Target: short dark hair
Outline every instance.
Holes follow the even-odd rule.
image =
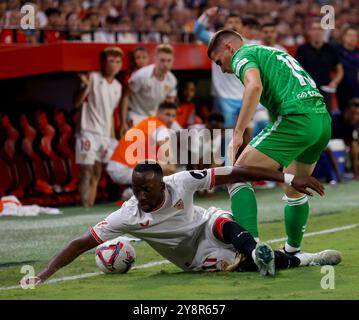
[[[231,13],[225,18],[225,22],[226,21],[231,18],[240,18],[238,19],[242,20],[239,14],[235,13]]]
[[[216,50],[220,43],[225,39],[231,37],[237,37],[242,41],[243,41],[242,36],[237,32],[233,30],[229,29],[224,29],[215,33],[208,46],[207,54],[210,59],[211,59],[211,55],[214,50]]]
[[[350,108],[354,107],[355,108],[359,108],[359,98],[353,98],[351,99],[350,99],[348,103],[348,107]]]
[[[167,101],[165,101],[160,104],[158,108],[159,110],[172,109],[176,110],[177,109],[177,105],[175,103]]]
[[[268,23],[264,23],[260,26],[260,30],[261,30],[267,27],[274,27],[274,28],[278,25],[274,22],[266,22]]]
[[[147,159],[138,163],[133,170],[134,172],[141,173],[148,172],[152,172],[158,177],[162,179],[163,177],[163,171],[160,165],[155,160]]]
[[[246,15],[242,17],[242,22],[243,26],[248,26],[258,28],[260,27],[260,23],[258,21],[254,16],[250,15]]]
[[[51,7],[45,10],[45,15],[48,17],[55,15],[59,15],[57,16],[61,15],[61,11],[60,10],[56,8]]]
[[[359,33],[358,28],[358,27],[352,24],[347,24],[346,26],[345,24],[342,30],[342,34],[345,35],[349,30],[353,30],[357,32],[358,33]]]

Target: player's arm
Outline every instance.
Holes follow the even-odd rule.
[[[72,241],[56,255],[50,260],[45,268],[40,272],[36,275],[35,279],[27,278],[25,277],[20,281],[26,285],[26,281],[32,280],[36,284],[43,282],[60,269],[72,262],[74,260],[83,253],[95,247],[99,244],[95,239],[90,232],[86,232],[83,236]]]
[[[203,13],[195,22],[193,31],[196,37],[203,42],[203,43],[208,44],[210,40],[210,35],[207,29],[208,22],[210,18],[215,16],[218,12],[219,7],[212,7],[203,12]]]
[[[80,107],[86,99],[90,92],[90,89],[91,79],[89,74],[81,73],[78,74],[78,75],[81,80],[81,87],[79,91],[75,93],[74,97],[73,98],[73,103],[76,108]]]
[[[250,68],[245,71],[244,76],[244,86],[245,86],[241,109],[236,125],[234,134],[242,137],[245,130],[249,125],[256,111],[256,108],[259,103],[262,92],[262,84],[259,70],[256,68]]]
[[[128,114],[128,100],[129,94],[127,89],[122,96],[121,99],[119,109],[120,107],[120,129],[119,138],[121,138],[127,132],[128,128],[127,120]]]
[[[264,168],[256,167],[234,166],[232,167],[229,166],[225,167],[214,168],[214,185],[230,184],[239,182],[267,180],[281,183],[285,183],[291,186],[298,191],[306,194],[313,197],[313,193],[306,188],[312,189],[322,196],[324,195],[324,186],[318,181],[315,178],[306,176],[296,176],[289,174],[284,174],[281,172],[268,169]]]
[[[341,63],[338,63],[335,67],[335,76],[331,81],[329,84],[330,87],[332,87],[336,88],[338,85],[342,80],[344,75],[344,71],[343,66]]]

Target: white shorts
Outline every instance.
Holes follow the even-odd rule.
[[[76,136],[76,148],[75,146],[76,162],[77,164],[88,165],[94,165],[96,161],[103,163],[107,162],[109,158],[109,153],[110,137],[105,137],[86,131],[84,131],[77,135]]]
[[[106,170],[111,179],[112,179],[114,183],[119,184],[132,184],[132,176],[133,168],[131,168],[115,161],[110,160],[107,165]]]
[[[217,218],[224,217],[228,218],[232,220],[232,215],[230,212],[219,209],[214,207],[210,207],[205,214],[209,214],[211,217],[207,222],[203,232],[203,237],[198,245],[197,251],[193,260],[189,268],[193,271],[222,271],[224,265],[233,264],[235,260],[236,252],[232,244],[227,244],[223,242],[216,238],[214,234],[214,228]]]

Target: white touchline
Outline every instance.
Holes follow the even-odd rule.
[[[59,278],[51,279],[45,282],[45,284],[50,284],[67,281],[76,280],[84,278],[92,277],[97,276],[103,274],[102,272],[97,272],[93,273],[88,273],[72,276],[67,276]],[[353,224],[345,226],[318,231],[305,234],[304,237],[309,237],[324,234],[347,230],[355,228],[359,226],[359,224]],[[161,261],[156,261],[133,267],[133,270],[138,269],[148,268],[159,265],[171,263],[167,260],[159,260]],[[0,287],[0,291],[22,288],[18,285],[16,286]],[[266,241],[268,243],[274,243],[286,240],[288,238],[284,237],[282,238],[274,239]]]

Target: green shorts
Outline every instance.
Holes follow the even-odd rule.
[[[307,164],[314,164],[319,158],[321,153],[327,146],[331,136],[331,116],[327,113],[321,113],[319,114],[310,113],[306,114],[290,114],[278,117],[276,121],[267,125],[261,132],[250,141],[250,145],[265,154],[286,168],[293,160]]]

